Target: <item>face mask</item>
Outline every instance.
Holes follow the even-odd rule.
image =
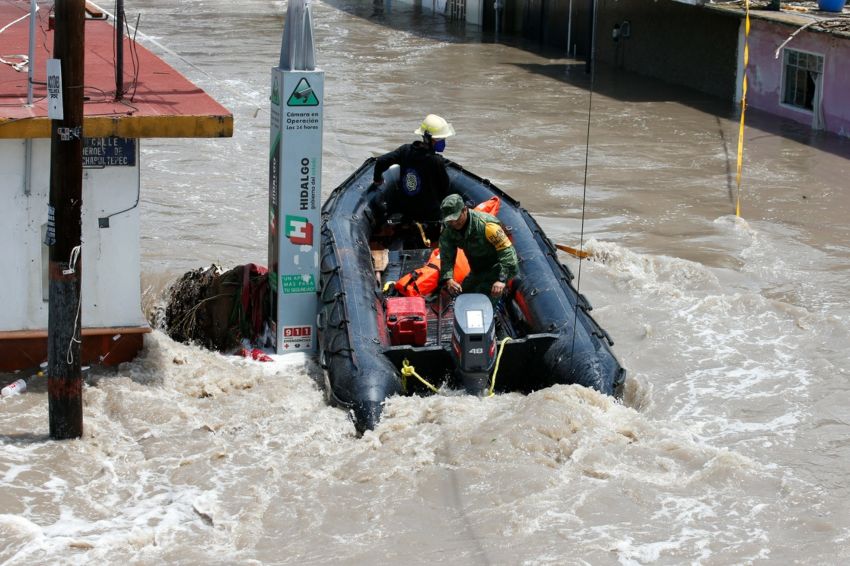
[[[443,152],[446,146],[446,140],[444,139],[439,139],[441,140],[437,140],[434,144],[434,151],[437,152]]]

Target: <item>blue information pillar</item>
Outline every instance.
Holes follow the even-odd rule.
[[[320,227],[324,73],[315,69],[315,60],[309,4],[304,0],[289,0],[281,48],[280,65],[272,70],[271,85],[271,138],[269,164],[269,279],[272,289],[272,325],[277,353],[300,352],[313,352],[316,348],[317,285],[319,278]]]

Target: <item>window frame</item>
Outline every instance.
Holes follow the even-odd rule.
[[[813,107],[810,109],[785,102],[786,86],[786,81],[789,64],[788,60],[789,56],[792,52],[809,56],[813,56],[820,59],[820,71],[815,88],[823,92],[823,86],[824,70],[826,67],[826,58],[824,54],[803,49],[785,47],[782,51],[780,84],[778,91],[779,103],[780,107],[785,108],[806,114],[813,117],[818,110],[813,101]],[[795,65],[796,69],[800,67]]]

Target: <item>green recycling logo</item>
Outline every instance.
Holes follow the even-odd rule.
[[[301,78],[287,101],[287,106],[319,106],[319,101],[315,93],[306,78]]]

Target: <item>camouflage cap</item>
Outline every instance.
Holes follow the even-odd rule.
[[[444,222],[451,222],[459,218],[465,206],[464,202],[460,195],[456,194],[451,194],[443,200],[440,207],[442,220]]]

